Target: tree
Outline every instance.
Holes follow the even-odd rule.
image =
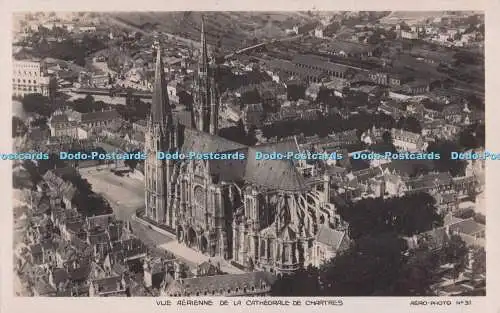
[[[431,153],[433,152],[440,155],[440,159],[435,159],[433,160],[435,167],[435,169],[441,172],[449,172],[453,176],[460,176],[464,174],[467,163],[463,160],[452,160],[451,157],[452,152],[460,152],[461,150],[459,146],[455,143],[451,141],[438,141],[430,143],[427,149],[427,152]]]
[[[384,235],[360,237],[351,248],[337,256],[332,260],[324,265],[320,270],[320,282],[325,296],[369,296],[387,293],[389,286],[393,285],[398,278],[399,272],[404,263],[403,246],[402,241],[393,234],[384,234]]]
[[[300,99],[304,99],[305,97],[305,93],[306,89],[304,85],[300,83],[296,82],[289,82],[287,85],[287,99],[291,101],[296,101]]]
[[[20,118],[16,116],[12,116],[12,137],[21,136],[25,134],[27,130],[27,128],[24,122]]]
[[[374,235],[382,233],[393,233],[403,236],[410,236],[430,230],[437,226],[442,225],[442,218],[437,212],[434,198],[426,193],[417,193],[410,195],[406,195],[402,197],[385,199],[381,198],[369,199],[363,199],[347,206],[343,207],[339,207],[339,214],[349,225],[350,238],[356,239],[365,236]]]
[[[484,147],[485,143],[485,124],[474,124],[464,129],[459,133],[458,138],[458,142],[461,147],[465,150],[476,149],[482,147]]]
[[[429,296],[434,295],[430,287],[437,281],[435,271],[439,265],[439,261],[436,254],[426,248],[419,248],[410,252],[408,260],[401,269],[400,274],[391,291],[391,296]]]
[[[139,162],[139,160],[135,159],[128,159],[124,161],[124,164],[130,168],[131,170],[135,170],[136,167]],[[135,150],[130,153],[136,154],[134,153],[140,152],[140,150]]]
[[[472,266],[472,275],[473,279],[481,278],[480,277],[481,275],[485,276],[486,274],[486,253],[484,248],[478,248],[473,251],[472,257],[473,255]]]
[[[317,296],[320,292],[319,275],[319,271],[316,267],[308,266],[306,269],[302,268],[290,275],[280,276],[273,285],[271,291],[272,296]]]
[[[53,113],[53,109],[50,107],[48,98],[40,94],[28,94],[23,97],[21,101],[24,110],[29,113],[36,113],[42,116],[49,117]]]
[[[445,241],[445,245],[439,252],[442,263],[449,263],[453,264],[453,271],[452,273],[455,279],[459,277],[460,273],[464,271],[467,265],[468,261],[468,253],[469,251],[465,242],[457,235],[452,235],[449,239]]]
[[[397,128],[402,129],[415,133],[421,133],[422,128],[419,121],[414,117],[412,116],[408,116],[410,117],[401,117],[398,121],[396,125]]]
[[[41,118],[37,118],[30,123],[31,127],[35,127],[48,128],[48,121],[47,117],[39,117]]]

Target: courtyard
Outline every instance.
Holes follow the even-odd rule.
[[[106,199],[107,199],[112,207],[116,217],[121,220],[129,220],[136,210],[144,206],[144,182],[136,178],[125,175],[121,176],[116,175],[108,169],[98,169],[94,167],[88,168],[80,169],[80,173],[91,185],[94,192],[100,194]]]

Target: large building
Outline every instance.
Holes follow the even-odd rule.
[[[50,98],[53,92],[53,88],[50,77],[46,75],[44,65],[42,61],[32,60],[13,60],[13,74],[12,78],[13,86],[13,95],[19,97],[23,97],[28,94],[41,94]]]
[[[257,151],[298,151],[298,145],[293,141],[253,147],[248,147],[217,136],[218,104],[214,74],[215,65],[209,61],[204,31],[202,26],[202,44],[193,109],[193,123],[182,123],[174,119],[167,93],[161,48],[156,51],[156,68],[151,115],[148,122],[146,137],[145,185],[146,217],[176,233],[179,242],[210,256],[218,256],[249,269],[258,269],[282,274],[292,272],[304,265],[316,264],[314,249],[319,227],[326,227],[345,232],[345,227],[336,215],[335,208],[329,201],[329,180],[321,178],[312,182],[303,176],[297,164],[283,160],[256,160]],[[224,152],[244,155],[245,159],[231,160],[159,160],[156,156],[156,151],[190,153]]]

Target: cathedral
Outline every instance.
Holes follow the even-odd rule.
[[[256,152],[277,152],[300,151],[295,141],[248,147],[217,136],[220,105],[215,73],[217,68],[213,58],[209,58],[204,24],[202,20],[201,45],[193,94],[194,101],[190,123],[175,120],[168,98],[161,47],[156,50],[155,78],[151,114],[148,121],[145,146],[147,155],[145,163],[145,213],[147,217],[175,232],[178,241],[195,250],[213,257],[217,256],[237,264],[249,270],[258,269],[284,274],[292,272],[303,266],[317,263],[319,247],[315,244],[321,229],[326,242],[334,250],[342,244],[324,235],[325,229],[334,235],[345,230],[345,225],[341,222],[329,200],[329,180],[327,175],[308,178],[302,173],[301,165],[291,161],[279,160],[256,160]],[[175,152],[241,152],[247,157],[243,160],[159,160],[156,156],[156,151]]]

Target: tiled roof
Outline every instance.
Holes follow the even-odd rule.
[[[451,213],[444,216],[443,225],[445,226],[457,223],[462,221],[464,220],[456,217],[454,217]]]
[[[87,279],[90,273],[90,269],[91,269],[90,265],[85,264],[85,265],[82,266],[76,269],[70,270],[68,271],[68,275],[71,280],[78,281],[83,281]]]
[[[47,282],[45,278],[39,277],[35,282],[34,287],[38,293],[39,295],[44,296],[53,294],[57,291]]]
[[[176,284],[182,291],[182,294],[188,294],[193,295],[198,292],[201,296],[206,292],[210,295],[212,291],[226,293],[229,289],[233,292],[238,288],[241,292],[246,288],[249,292],[253,289],[261,289],[265,283],[268,288],[273,284],[276,278],[272,273],[266,272],[249,272],[251,273],[237,274],[231,274],[212,276],[208,276],[184,279],[181,281],[176,281],[172,284]]]
[[[32,255],[35,254],[41,254],[42,252],[42,246],[39,244],[34,244],[29,247],[30,250]]]
[[[284,60],[272,60],[267,63],[271,69],[286,73],[288,75],[297,75],[300,77],[314,77],[319,78],[324,76],[323,70],[314,69],[297,67],[294,63]]]
[[[363,182],[369,180],[369,179],[377,177],[383,175],[383,169],[380,167],[369,167],[371,168],[364,169],[357,171],[352,172],[353,176],[358,180],[356,181]]]
[[[301,55],[299,54],[294,57],[292,61],[295,64],[299,64],[309,66],[316,69],[321,71],[332,72],[346,72],[350,68],[344,65],[329,62],[328,59],[313,55]]]
[[[457,232],[461,234],[473,235],[481,232],[485,230],[485,226],[476,222],[471,218],[472,219],[467,219],[451,225],[449,227],[451,232]]]
[[[69,277],[67,272],[65,269],[61,268],[57,268],[52,271],[53,281],[53,283],[57,286],[61,283],[63,283],[67,281]]]
[[[100,121],[107,121],[116,119],[120,118],[120,114],[115,110],[108,110],[110,111],[105,111],[93,112],[82,114],[81,120],[83,124],[84,123]]]
[[[448,235],[445,227],[441,227],[426,232],[420,235],[420,238],[419,243],[423,240],[428,243],[431,249],[440,249],[445,243],[448,238]]]
[[[58,114],[60,115],[55,115],[51,117],[50,122],[51,124],[60,123],[64,123],[69,121],[68,117],[64,114]]]
[[[316,239],[318,242],[326,245],[330,247],[335,250],[338,250],[340,247],[345,238],[346,234],[345,232],[338,231],[331,228],[323,225],[324,226],[320,226],[317,234]]]
[[[415,179],[409,180],[406,183],[410,190],[414,190],[430,188],[439,187],[439,186],[448,185],[452,184],[453,180],[451,175],[448,173],[432,173],[424,176],[419,177]]]
[[[92,281],[93,285],[97,287],[97,291],[101,293],[120,291],[122,290],[124,286],[122,284],[121,280],[122,280],[120,276],[114,276],[116,277],[111,277]]]

